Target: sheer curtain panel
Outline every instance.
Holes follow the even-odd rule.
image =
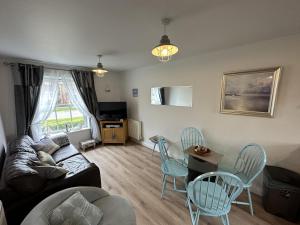
[[[32,122],[31,128],[31,132],[34,140],[40,140],[44,135],[42,128],[42,122],[44,122],[49,116],[54,109],[55,108],[58,94],[58,86],[59,78],[61,74],[61,71],[55,70],[45,70],[44,74],[44,78],[38,103],[37,109]]]
[[[101,140],[100,132],[98,124],[96,119],[94,115],[90,112],[85,103],[82,97],[79,92],[72,76],[71,73],[67,72],[68,73],[63,73],[61,77],[62,81],[67,89],[72,103],[76,107],[80,110],[82,114],[87,116],[90,120],[91,132],[92,138],[98,142],[102,141]]]

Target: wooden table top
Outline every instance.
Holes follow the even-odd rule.
[[[203,155],[200,155],[195,152],[195,146],[192,146],[185,151],[191,156],[201,160],[206,161],[215,165],[219,165],[218,164],[221,160],[223,156],[222,154],[216,152],[211,150],[210,152]]]

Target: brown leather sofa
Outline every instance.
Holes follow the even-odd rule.
[[[90,162],[71,144],[62,147],[52,155],[56,163],[62,162],[63,167],[69,171],[65,177],[52,180],[46,180],[42,178],[30,168],[31,163],[37,159],[37,155],[31,146],[33,142],[29,136],[24,136],[14,140],[7,148],[5,143],[1,143],[2,138],[0,138],[0,169],[1,173],[0,184],[0,199],[3,203],[8,225],[20,224],[21,222],[34,206],[50,195],[56,192],[70,187],[79,186],[90,186],[101,187],[101,181],[99,168],[95,164]]]

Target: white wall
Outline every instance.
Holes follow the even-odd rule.
[[[124,94],[128,102],[129,117],[143,121],[143,136],[146,145],[150,145],[148,138],[157,134],[165,136],[171,143],[171,151],[178,153],[180,133],[184,127],[193,126],[202,130],[209,146],[213,149],[224,154],[223,164],[231,164],[242,146],[250,142],[255,142],[264,146],[267,152],[268,164],[284,166],[300,173],[299,159],[300,155],[300,79],[300,35],[252,44],[203,55],[199,55],[184,59],[154,66],[142,68],[127,72],[124,78],[125,89]],[[276,105],[274,118],[263,118],[248,116],[219,114],[221,78],[223,72],[272,67],[274,66],[283,66],[283,75],[280,83],[278,101]],[[160,86],[180,85],[193,86],[193,108],[184,107],[158,106],[150,104],[150,88]],[[261,194],[261,177],[256,183],[253,191]],[[139,98],[133,98],[131,94],[131,88],[139,88]],[[184,45],[181,50],[184,51]]]
[[[121,74],[114,72],[109,72],[102,78],[98,78],[100,77],[95,76],[94,81],[95,79],[95,87],[97,95],[98,101],[121,101],[121,86],[122,74]]]
[[[17,133],[16,126],[15,110],[14,95],[13,77],[12,76],[10,67],[3,64],[4,60],[6,59],[0,59],[0,112],[3,122],[4,128],[7,138],[8,141],[15,137],[16,133]]]

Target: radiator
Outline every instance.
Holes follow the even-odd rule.
[[[142,139],[141,130],[141,121],[134,120],[132,119],[128,119],[128,133],[129,137],[130,137],[138,141],[140,141]]]

